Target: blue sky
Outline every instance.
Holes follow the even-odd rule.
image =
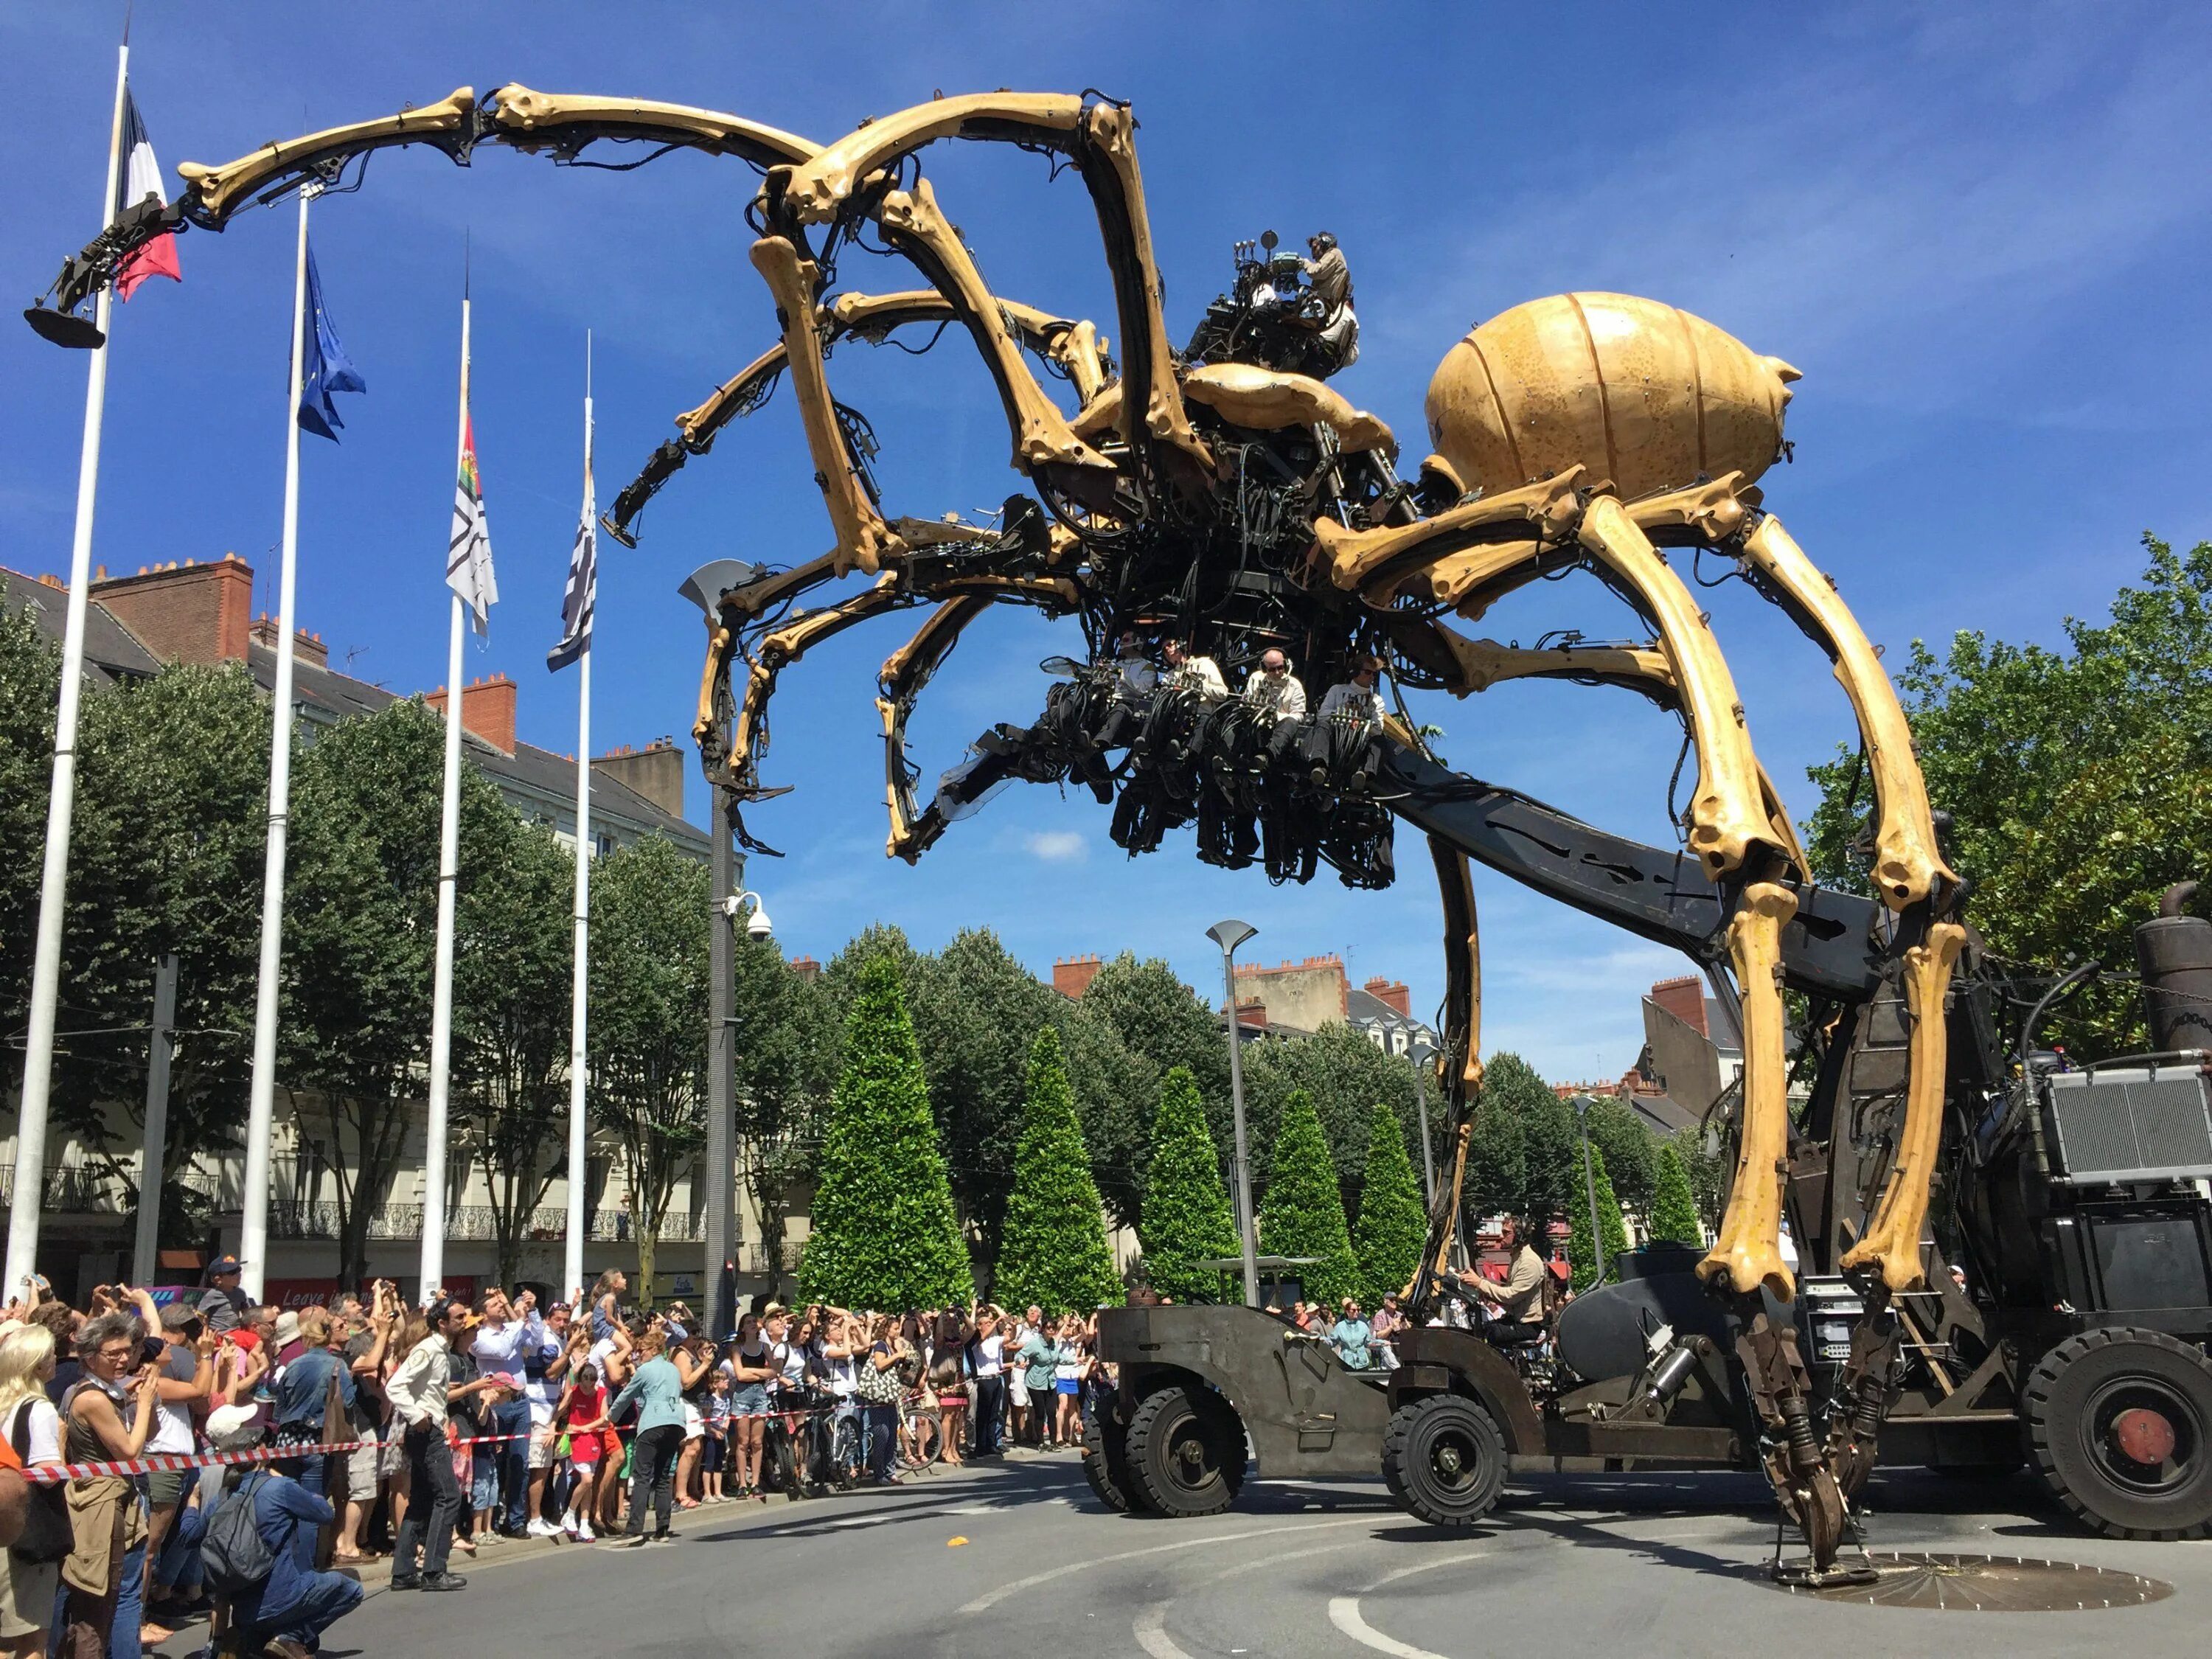
[[[509,81],[726,108],[823,141],[939,90],[1098,88],[1132,100],[1176,339],[1224,281],[1234,239],[1334,229],[1355,269],[1364,355],[1336,384],[1419,449],[1420,399],[1435,362],[1468,325],[1522,300],[1571,289],[1620,289],[1683,305],[1804,371],[1789,422],[1796,459],[1768,477],[1768,499],[1890,652],[1964,628],[2046,641],[2137,571],[2142,529],[2186,543],[2209,536],[2207,258],[2212,252],[2212,15],[2191,6],[1292,6],[935,7],[501,4],[191,7],[141,0],[133,32],[133,87],[163,167],[228,160],[266,140]],[[362,191],[317,208],[315,243],[331,313],[368,381],[338,447],[306,441],[300,616],[356,674],[404,692],[441,682],[462,240],[474,243],[476,427],[504,600],[468,672],[517,678],[526,739],[573,748],[574,680],[545,673],[575,509],[584,331],[594,330],[602,500],[703,394],[775,337],[773,312],[746,258],[747,168],[680,155],[629,175],[569,169],[489,148],[465,172],[430,152],[380,155]],[[790,855],[751,865],[787,949],[825,957],[870,921],[897,922],[926,947],[983,924],[1040,973],[1074,952],[1161,954],[1209,988],[1218,963],[1201,929],[1225,914],[1257,924],[1261,961],[1343,951],[1354,976],[1405,977],[1425,1008],[1441,990],[1435,893],[1414,842],[1389,894],[1285,887],[1197,865],[1184,843],[1132,865],[1107,841],[1104,810],[1043,789],[1008,791],[914,868],[885,860],[872,675],[905,632],[896,620],[854,631],[784,676],[765,774],[797,792],[751,814],[754,830]],[[238,550],[275,590],[293,220],[288,205],[183,239],[184,287],[152,283],[118,314],[94,558],[114,568]],[[687,730],[702,626],[675,586],[709,557],[796,562],[829,544],[787,392],[686,470],[650,510],[641,550],[604,549],[594,726],[602,747]],[[0,5],[14,204],[0,253],[6,291],[28,299],[96,227],[120,0],[37,6]],[[1617,1073],[1640,1041],[1637,993],[1683,961],[1482,874],[1487,1048],[1517,1048],[1556,1077]],[[1620,693],[1527,686],[1431,709],[1454,763],[1648,840],[1663,841],[1671,726]],[[887,507],[921,515],[994,506],[1012,487],[1005,427],[973,351],[954,337],[927,359],[848,347],[831,374],[881,435]],[[1051,310],[1110,320],[1110,294],[1082,187],[1019,151],[968,144],[927,151],[923,163],[997,289]],[[66,568],[84,368],[9,321],[0,334],[0,563],[33,573]],[[1847,707],[1818,654],[1739,586],[1713,602],[1761,754],[1798,817],[1810,806],[1802,769],[1850,733]],[[1034,664],[1073,635],[1011,614],[973,629],[915,717],[915,758],[932,776],[992,720],[1029,718],[1043,687]],[[1620,635],[1626,613],[1579,580],[1516,596],[1482,630],[1526,642],[1553,626]],[[908,286],[904,267],[851,258],[854,287]]]

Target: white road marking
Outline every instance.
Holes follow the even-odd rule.
[[[1366,1514],[1348,1519],[1295,1526],[1271,1527],[1196,1537],[1187,1536],[1176,1541],[1072,1563],[1011,1582],[971,1601],[957,1609],[961,1615],[985,1612],[1002,1601],[1030,1589],[1097,1566],[1155,1555],[1188,1552],[1197,1547],[1263,1537],[1308,1533],[1351,1526],[1373,1526],[1388,1516]]]
[[[1361,1617],[1357,1596],[1332,1597],[1328,1606],[1330,1622],[1343,1634],[1371,1650],[1400,1659],[1444,1659],[1443,1656],[1399,1641],[1371,1628]]]
[[[1138,1644],[1151,1659],[1194,1659],[1170,1638],[1164,1629],[1164,1614],[1170,1603],[1162,1602],[1147,1607],[1137,1615],[1133,1626],[1133,1633]]]
[[[1167,1634],[1164,1626],[1165,1615],[1177,1597],[1149,1605],[1139,1613],[1133,1623],[1133,1634],[1139,1647],[1152,1659],[1195,1659]],[[1274,1567],[1284,1563],[1355,1547],[1358,1540],[1317,1545],[1301,1550],[1273,1554],[1256,1561],[1241,1564],[1212,1575],[1205,1583],[1210,1586],[1229,1578]],[[1246,1650],[1237,1649],[1231,1651],[1240,1653]]]

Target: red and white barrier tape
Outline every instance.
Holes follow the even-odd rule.
[[[52,1484],[69,1480],[132,1476],[159,1472],[180,1472],[208,1467],[253,1464],[347,1452],[385,1443],[371,1439],[349,1442],[265,1445],[234,1451],[210,1451],[195,1454],[153,1454],[130,1460],[106,1461],[26,1468],[22,1472],[27,1480],[33,1484]],[[528,1439],[527,1434],[469,1437],[446,1443],[451,1448]]]

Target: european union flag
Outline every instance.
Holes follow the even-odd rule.
[[[304,355],[301,397],[297,416],[301,428],[336,441],[343,424],[331,395],[337,392],[366,392],[366,383],[347,356],[334,331],[324,301],[311,243],[307,254],[307,302],[313,325],[302,325]]]

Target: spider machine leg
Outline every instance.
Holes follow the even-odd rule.
[[[1480,937],[1470,862],[1461,851],[1433,835],[1427,839],[1438,883],[1443,922],[1443,939],[1446,978],[1442,1054],[1437,1058],[1437,1074],[1447,1108],[1446,1155],[1449,1162],[1449,1178],[1438,1185],[1431,1202],[1426,1243],[1420,1267],[1407,1296],[1408,1317],[1422,1322],[1431,1311],[1443,1276],[1448,1272],[1461,1214],[1474,1112],[1481,1088]]]

